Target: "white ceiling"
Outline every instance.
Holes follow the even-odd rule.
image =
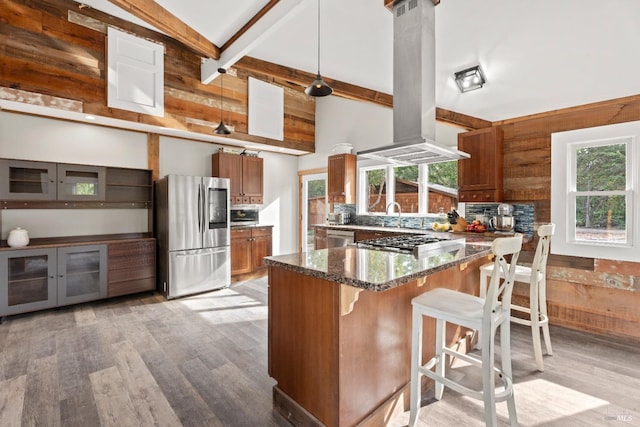
[[[492,121],[516,117],[640,93],[640,79],[634,77],[640,66],[640,0],[442,0],[436,8],[436,105],[442,108]],[[323,76],[387,93],[392,93],[392,13],[383,7],[383,0],[321,0],[321,71]],[[298,13],[247,55],[314,74],[317,69],[317,0],[303,0]],[[157,0],[160,4],[219,47],[266,4],[267,0]],[[453,72],[480,63],[489,81],[481,90],[460,94],[452,78]],[[104,0],[86,0],[82,2],[108,13],[142,23]]]

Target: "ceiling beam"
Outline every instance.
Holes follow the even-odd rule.
[[[203,61],[201,68],[201,83],[207,84],[214,80],[218,75],[218,68],[229,68],[246,55],[254,48],[265,40],[303,9],[304,0],[280,0],[276,1],[271,1],[257,14],[237,33],[232,38],[233,42],[226,42],[218,58],[209,58]]]
[[[274,78],[284,80],[305,87],[315,80],[316,76],[315,74],[302,71],[283,66],[251,57],[244,57],[236,63],[236,67],[255,72],[267,75]],[[332,79],[324,77],[324,79],[334,90],[333,95],[364,102],[368,102],[392,108],[392,96],[388,94]]]
[[[109,2],[139,18],[163,32],[170,37],[182,43],[204,57],[218,59],[220,56],[220,49],[202,35],[189,26],[153,0],[109,0]]]
[[[257,21],[274,7],[280,0],[271,0],[255,15],[239,30],[228,40],[219,48],[223,52],[254,25]]]
[[[445,109],[436,106],[436,120],[440,122],[449,124],[469,130],[479,129],[491,127],[493,125],[491,121],[486,120]]]

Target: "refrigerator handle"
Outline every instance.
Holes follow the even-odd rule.
[[[202,220],[204,207],[203,205],[202,184],[198,185],[198,228],[201,233],[203,230]]]

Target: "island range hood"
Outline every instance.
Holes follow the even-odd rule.
[[[435,143],[435,8],[433,0],[395,0],[393,8],[394,19],[393,64],[393,144],[358,152],[357,156],[381,160],[388,162],[407,165],[414,164],[432,163],[469,158],[470,155],[454,148]]]

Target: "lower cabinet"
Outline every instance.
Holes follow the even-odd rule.
[[[0,276],[0,316],[15,314],[49,308],[57,306],[57,251],[55,247],[45,249],[32,249],[0,252],[0,272],[4,272]]]
[[[106,245],[83,245],[53,248],[24,249],[0,252],[0,271],[5,271],[0,276],[0,316],[4,316],[94,300],[106,297]]]
[[[107,296],[107,245],[92,245],[88,246],[62,247],[57,248],[58,280],[57,286],[58,292],[58,306],[80,303],[100,299]]]
[[[88,245],[61,245],[54,247],[6,250],[0,251],[0,317],[96,300],[109,297],[156,290],[156,240],[152,238],[144,239]]]
[[[327,248],[327,229],[324,227],[314,227],[314,247],[317,251],[319,249],[323,249]]]
[[[156,289],[156,239],[144,239],[142,240],[127,241],[115,243],[109,243],[108,248],[108,277],[107,296],[112,297],[147,291],[151,291]]]
[[[272,255],[272,227],[245,227],[241,228],[231,228],[231,275],[235,275],[255,272],[266,267],[263,261],[264,257]]]

